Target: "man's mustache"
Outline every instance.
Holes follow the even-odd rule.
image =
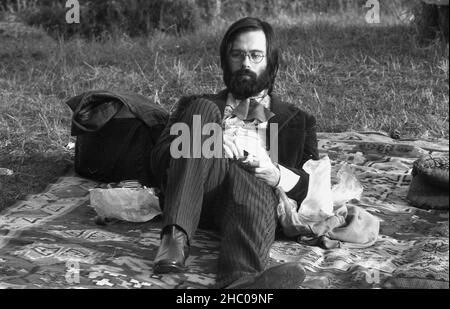
[[[233,73],[234,77],[239,78],[239,77],[248,76],[253,80],[256,80],[257,76],[258,75],[254,72],[248,69],[242,69],[237,71],[236,71]]]

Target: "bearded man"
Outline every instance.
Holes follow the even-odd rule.
[[[161,234],[161,243],[154,261],[154,273],[159,274],[186,271],[185,261],[189,253],[189,244],[198,227],[217,228],[221,238],[217,270],[216,288],[298,288],[305,276],[304,268],[298,263],[286,263],[267,268],[270,248],[274,241],[277,227],[277,206],[279,202],[275,188],[282,190],[299,205],[307,195],[309,176],[301,167],[309,159],[318,160],[315,118],[292,104],[282,102],[273,92],[274,85],[279,65],[279,54],[273,29],[268,23],[255,18],[243,18],[230,26],[223,39],[220,48],[221,65],[226,89],[216,94],[182,97],[152,152],[151,161],[153,175],[158,175],[165,198],[163,209],[163,226]],[[177,136],[170,135],[172,126],[181,122],[195,131],[194,119],[201,119],[201,127],[211,123],[219,125],[223,130],[220,140],[223,156],[177,157],[171,156],[171,144]],[[194,142],[195,132],[191,132],[191,146]],[[209,136],[202,135],[200,143],[204,142]]]

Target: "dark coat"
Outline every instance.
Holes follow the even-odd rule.
[[[271,111],[276,115],[269,120],[268,130],[270,127],[270,123],[278,123],[278,163],[300,176],[299,182],[287,194],[287,196],[297,201],[299,206],[306,196],[308,188],[309,176],[302,168],[303,164],[310,159],[316,160],[319,159],[316,133],[316,122],[314,117],[303,111],[294,105],[282,102],[276,95],[271,95]],[[184,97],[180,99],[176,110],[170,117],[168,122],[152,152],[152,169],[154,175],[160,175],[163,182],[166,169],[170,166],[170,142],[174,137],[170,135],[170,128],[173,123],[177,122],[177,117],[186,106],[200,97],[207,99],[217,104],[223,116],[224,111],[228,94],[228,90],[224,90],[216,94]],[[270,136],[269,129],[266,135]]]
[[[115,92],[104,90],[92,90],[70,98],[66,103],[73,111],[71,133],[73,136],[82,134],[86,132],[93,132],[97,131],[116,115],[125,105],[131,113],[131,116],[140,119],[150,128],[161,127],[165,126],[168,118],[168,114],[166,110],[152,102],[144,96],[136,93],[119,92]]]

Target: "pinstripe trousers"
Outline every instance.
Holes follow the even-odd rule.
[[[168,171],[163,214],[163,226],[176,225],[186,232],[188,239],[192,239],[197,227],[218,229],[221,237],[217,273],[216,288],[222,288],[241,277],[254,274],[264,270],[268,261],[270,248],[274,240],[277,221],[276,211],[277,199],[272,188],[241,167],[234,161],[223,158],[202,158],[171,158]],[[196,99],[181,114],[178,121],[186,123],[192,130],[194,115],[200,115],[202,124],[214,122],[220,124],[222,119],[221,112],[216,104],[205,99]],[[202,144],[210,136],[202,136]],[[193,136],[191,131],[191,146]]]

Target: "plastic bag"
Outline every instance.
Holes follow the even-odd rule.
[[[133,222],[145,222],[150,220],[162,213],[160,208],[158,196],[157,197],[153,188],[112,188],[106,189],[98,188],[90,190],[90,202],[101,220],[108,219],[116,219]]]
[[[315,234],[311,228],[318,223],[324,222],[331,217],[342,214],[347,212],[346,202],[353,199],[359,199],[363,191],[362,186],[352,172],[350,166],[344,164],[337,173],[338,180],[336,185],[331,186],[331,163],[328,156],[324,156],[319,160],[309,160],[304,164],[303,168],[309,175],[309,185],[307,195],[301,204],[299,209],[295,201],[287,197],[286,193],[278,188],[276,192],[279,197],[280,202],[277,209],[277,214],[286,236],[305,235],[310,233]]]
[[[334,207],[344,205],[348,201],[355,199],[359,200],[363,192],[363,187],[354,175],[349,165],[344,163],[337,173],[338,183],[332,187],[332,193],[333,205]]]
[[[324,156],[319,160],[309,160],[304,164],[303,168],[309,175],[309,186],[307,195],[303,201],[297,214],[305,220],[310,221],[319,221],[333,215],[333,203],[331,185],[331,164],[328,156]]]

